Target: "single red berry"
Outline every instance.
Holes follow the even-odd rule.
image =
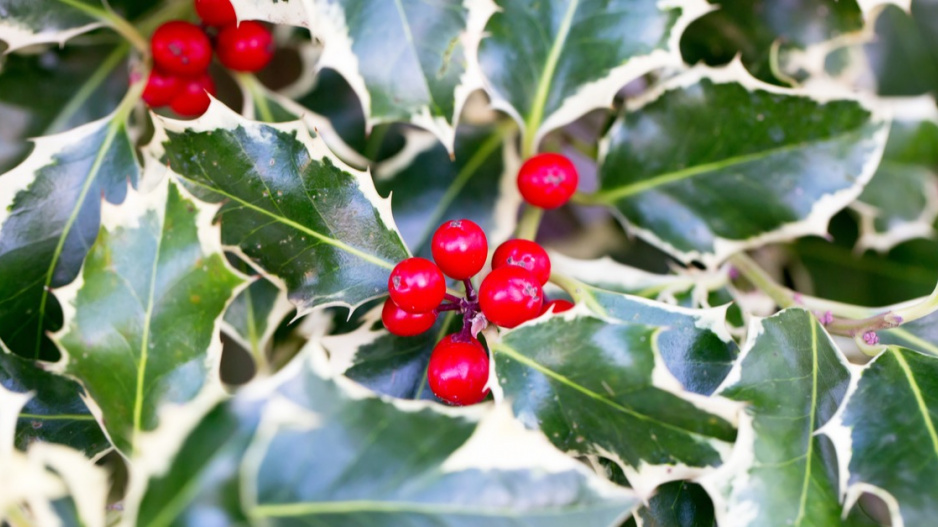
[[[186,76],[192,76],[205,72],[210,64],[212,53],[212,48],[208,37],[200,27],[184,21],[175,20],[165,23],[156,29],[151,38],[151,50],[155,64],[168,73]]]
[[[479,290],[479,304],[482,311],[488,321],[501,327],[512,328],[539,315],[543,301],[543,292],[540,284],[533,274],[525,268],[517,266],[506,266],[495,269],[484,278]]]
[[[397,306],[390,298],[385,301],[382,312],[382,320],[385,326],[392,334],[404,337],[414,336],[423,333],[433,326],[437,318],[437,313],[431,310],[425,313],[411,313],[404,310]]]
[[[553,153],[542,153],[529,158],[519,170],[517,182],[521,195],[527,203],[545,209],[553,209],[564,205],[576,191],[578,183],[578,174],[572,162],[565,156]]]
[[[410,313],[424,313],[432,310],[439,306],[446,293],[445,278],[436,264],[424,258],[412,257],[398,263],[392,271],[389,279],[388,286],[391,299],[401,308]]]
[[[226,26],[237,22],[236,14],[230,0],[195,0],[195,10],[204,23],[211,26]]]
[[[556,314],[564,312],[569,310],[575,307],[573,303],[567,300],[563,299],[556,299],[548,302],[544,304],[541,310],[541,315],[547,312],[553,307],[553,313]]]
[[[532,272],[541,285],[545,284],[550,277],[551,267],[550,259],[546,252],[540,245],[533,241],[522,239],[512,239],[501,244],[494,253],[491,266],[495,269],[509,265],[520,266]]]
[[[459,280],[470,278],[480,271],[484,265],[487,258],[488,245],[484,231],[475,223],[467,219],[447,221],[437,229],[432,238],[431,245],[431,250],[433,258],[446,275]]]
[[[210,99],[209,94],[215,95],[215,86],[213,81],[208,73],[204,73],[196,77],[186,78],[181,78],[182,90],[170,103],[171,110],[182,116],[191,117],[199,116],[204,113],[210,105]]]
[[[184,81],[178,76],[166,73],[154,68],[148,76],[146,85],[142,94],[142,98],[146,104],[152,107],[159,107],[167,105],[181,92],[184,86]]]
[[[486,388],[489,372],[489,357],[482,345],[475,338],[453,334],[442,339],[433,349],[428,365],[427,378],[430,388],[437,397],[453,405],[471,405],[482,401],[490,391]]]
[[[273,56],[275,48],[271,34],[260,22],[246,21],[236,25],[230,25],[223,28],[218,34],[216,50],[220,62],[231,70],[246,72],[257,72],[266,66]]]

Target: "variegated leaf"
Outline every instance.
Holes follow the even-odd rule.
[[[632,231],[683,262],[700,261],[712,267],[736,251],[808,235],[825,235],[830,218],[858,196],[877,168],[886,140],[888,124],[877,108],[845,94],[841,97],[826,95],[822,100],[810,92],[777,88],[752,79],[738,61],[720,69],[697,68],[667,83],[629,105],[627,114],[613,125],[601,146],[600,189],[588,201],[612,206]]]
[[[218,228],[210,223],[217,208],[199,205],[174,182],[166,178],[148,193],[131,192],[123,206],[105,206],[103,213],[103,227],[78,280],[54,292],[67,312],[64,327],[55,337],[67,356],[61,369],[81,382],[93,404],[92,408],[115,447],[128,456],[135,451],[140,433],[157,427],[161,405],[187,402],[203,391],[221,390],[217,372],[221,346],[218,334],[222,312],[243,280],[228,267],[221,249]]]
[[[0,0],[0,40],[6,42],[8,52],[36,44],[55,43],[62,45],[69,39],[80,34],[102,26],[106,16],[103,5],[98,0],[80,0],[65,2],[57,0]]]
[[[164,473],[138,476],[137,488],[147,488],[139,501],[131,503],[126,525],[195,524],[209,516],[227,524],[262,522],[269,525],[326,524],[332,526],[373,525],[462,525],[525,526],[610,525],[626,516],[637,500],[630,491],[609,484],[551,446],[541,434],[524,430],[505,409],[484,405],[456,410],[425,402],[379,400],[341,376],[330,380],[324,369],[324,353],[314,340],[301,355],[269,382],[256,385],[208,413],[188,437]]]
[[[489,0],[477,1],[433,3],[411,0],[388,2],[384,0],[315,0],[305,3],[290,3],[265,0],[239,0],[234,3],[239,17],[307,27],[325,45],[316,69],[331,68],[341,73],[353,88],[364,106],[368,129],[382,122],[409,121],[431,131],[452,151],[456,127],[462,107],[471,92],[483,86],[475,60],[476,51],[483,27],[493,8]]]
[[[528,2],[521,0],[497,0],[498,10],[485,25],[485,36],[479,47],[479,61],[494,105],[512,115],[523,127],[526,156],[534,152],[541,138],[549,131],[575,120],[593,109],[609,105],[616,92],[629,82],[653,69],[681,64],[678,42],[680,34],[689,22],[709,9],[704,1],[685,1],[675,5],[649,0],[623,0],[619,1],[571,0],[548,2]]]
[[[745,416],[740,423],[740,434],[731,459],[718,471],[705,477],[703,485],[714,495],[718,524],[773,526],[808,525],[839,525],[842,510],[836,457],[825,437],[817,433],[831,418],[845,397],[851,378],[850,369],[845,359],[813,314],[801,309],[789,309],[766,319],[754,321],[749,330],[748,341],[736,366],[718,393],[723,396],[746,404]]]
[[[843,481],[847,488],[846,508],[853,506],[862,493],[869,492],[882,498],[889,510],[892,525],[909,527],[930,524],[938,513],[938,488],[932,484],[932,475],[938,468],[938,434],[934,423],[938,418],[938,358],[899,347],[890,347],[864,367],[858,381],[848,395],[847,400],[829,430],[840,459]]]
[[[293,305],[287,300],[285,292],[270,281],[260,276],[255,276],[253,282],[241,291],[228,306],[223,317],[222,330],[248,352],[252,357],[258,370],[267,370],[267,356],[273,335],[279,325],[293,309]]]
[[[192,121],[157,120],[158,133],[147,149],[155,163],[164,164],[202,199],[223,203],[218,213],[223,243],[266,271],[266,276],[278,278],[302,316],[316,306],[333,305],[355,306],[386,293],[388,275],[395,264],[409,255],[391,216],[389,201],[379,198],[369,177],[337,160],[319,137],[312,136],[304,123],[265,124],[246,120],[215,101],[204,116]]]
[[[45,333],[59,329],[62,317],[58,302],[49,292],[52,288],[64,286],[74,280],[90,247],[98,234],[102,202],[119,203],[124,200],[129,183],[136,184],[139,169],[132,143],[125,128],[127,110],[136,99],[131,93],[119,109],[105,118],[60,134],[38,138],[30,156],[13,170],[0,176],[0,276],[4,277],[0,282],[0,338],[13,352],[27,357],[54,360],[58,355]]]
[[[704,397],[685,391],[667,371],[659,354],[660,330],[650,326],[597,317],[581,306],[556,316],[543,316],[488,341],[495,361],[497,385],[493,386],[496,401],[506,400],[526,427],[541,429],[559,449],[583,455],[599,455],[616,461],[640,496],[647,498],[659,484],[674,480],[697,477],[722,464],[736,435],[734,424],[739,406],[719,397]]]

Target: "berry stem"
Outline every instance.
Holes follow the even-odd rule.
[[[516,229],[516,237],[529,240],[535,240],[543,214],[544,210],[538,207],[526,204],[520,220]]]
[[[457,305],[461,304],[462,299],[452,294],[448,293],[446,293],[444,297],[444,299]]]
[[[457,303],[445,303],[447,304],[442,304],[435,309],[436,312],[457,311],[462,309],[461,305]]]
[[[477,301],[477,296],[474,288],[470,279],[467,278],[463,280],[464,285],[466,294],[466,299],[472,302]]]

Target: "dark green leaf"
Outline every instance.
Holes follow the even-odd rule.
[[[129,182],[135,185],[139,170],[132,143],[126,132],[124,118],[119,110],[108,117],[61,134],[37,139],[34,150],[26,160],[11,171],[0,176],[0,276],[4,277],[0,282],[0,339],[15,353],[34,358],[56,360],[58,353],[44,333],[60,328],[62,315],[57,300],[47,291],[70,283],[77,275],[87,252],[98,233],[102,199],[113,204],[123,202]]]
[[[887,5],[875,22],[876,37],[866,47],[870,65],[877,79],[878,91],[881,95],[896,96],[906,96],[938,92],[938,0],[912,0],[910,14],[893,5]]]
[[[635,232],[686,263],[696,259],[712,266],[736,251],[773,241],[826,233],[828,219],[855,199],[874,172],[886,140],[887,126],[883,119],[859,102],[845,99],[820,102],[800,92],[768,87],[747,76],[737,61],[721,70],[697,69],[663,86],[632,109],[610,129],[600,170],[601,186],[593,201],[613,206]]]
[[[103,117],[115,109],[128,87],[128,75],[124,65],[128,48],[102,45],[48,49],[38,54],[9,54],[4,57],[0,68],[0,119],[4,122],[3,139],[9,143],[0,149],[0,171],[6,171],[23,159],[29,150],[28,138],[61,132]]]
[[[108,448],[110,444],[80,396],[81,388],[77,383],[64,377],[55,375],[42,369],[39,364],[0,350],[0,385],[14,392],[32,392],[33,396],[23,408],[16,426],[15,446],[24,452],[31,443],[38,441],[66,445],[81,451],[90,457]]]
[[[841,508],[836,457],[826,437],[817,434],[818,430],[830,420],[843,400],[851,378],[846,360],[812,313],[799,309],[790,309],[756,323],[750,330],[750,344],[743,351],[740,363],[720,393],[724,397],[746,403],[747,418],[741,421],[740,437],[750,441],[736,445],[738,461],[728,465],[734,469],[718,478],[717,490],[723,495],[726,509],[718,512],[718,517],[748,525],[772,526],[805,525],[840,525]],[[743,427],[751,428],[749,433],[742,432]]]
[[[658,351],[658,328],[592,317],[579,308],[558,316],[544,317],[504,334],[492,347],[501,394],[496,391],[496,400],[504,398],[510,401],[518,418],[529,427],[541,429],[559,449],[584,455],[599,455],[613,459],[620,464],[633,487],[645,497],[660,483],[699,474],[722,463],[730,442],[734,441],[736,432],[733,424],[725,419],[735,415],[736,407],[719,398],[704,398],[685,392],[664,371]]]
[[[681,38],[681,50],[685,61],[692,64],[702,61],[709,65],[726,64],[739,55],[749,71],[762,80],[771,82],[776,80],[769,64],[773,43],[778,42],[783,49],[802,48],[832,39],[845,33],[860,30],[863,26],[863,16],[857,2],[853,0],[794,0],[782,2],[741,0],[708,0],[716,9],[691,23]]]
[[[860,248],[871,248],[881,251],[887,250],[901,242],[919,237],[931,237],[934,233],[933,225],[938,215],[938,127],[935,122],[927,120],[913,121],[893,121],[883,158],[873,178],[858,199],[865,207],[856,207],[861,216],[861,236],[858,242]],[[929,101],[922,109],[930,109],[935,114],[934,101]]]
[[[647,506],[640,508],[636,514],[642,521],[642,527],[716,527],[713,504],[705,490],[699,485],[685,481],[675,481],[659,487]]]
[[[185,442],[166,475],[153,478],[139,508],[136,525],[202,525],[206,516],[233,524],[246,517],[274,525],[463,525],[526,526],[609,525],[626,514],[636,501],[633,495],[602,480],[554,448],[539,434],[526,431],[502,408],[480,407],[443,413],[434,403],[393,404],[361,393],[361,389],[344,379],[326,380],[313,371],[323,358],[315,345],[262,388],[258,386],[210,412]]]
[[[386,293],[388,275],[392,266],[409,255],[391,219],[389,203],[378,196],[368,175],[348,167],[334,158],[321,140],[311,136],[303,123],[272,125],[247,121],[218,104],[214,104],[203,117],[195,121],[158,121],[163,133],[149,147],[152,155],[162,159],[200,198],[223,203],[217,218],[222,228],[222,241],[226,246],[235,247],[261,267],[284,282],[290,299],[302,314],[317,306],[337,304],[355,306]]]
[[[65,371],[79,380],[100,409],[104,426],[116,447],[128,455],[135,451],[140,432],[154,429],[158,423],[158,409],[162,404],[188,402],[207,386],[217,385],[217,363],[220,354],[219,319],[235,288],[243,281],[226,266],[218,239],[218,230],[210,224],[214,209],[201,210],[195,202],[183,196],[175,183],[165,180],[148,194],[132,192],[123,206],[104,208],[104,226],[83,268],[81,280],[55,292],[70,313],[58,341],[68,354]]]
[[[382,304],[365,315],[359,328],[349,334],[324,337],[321,344],[329,351],[330,363],[336,373],[344,375],[377,393],[404,399],[419,399],[438,400],[426,384],[426,373],[430,355],[434,347],[445,335],[459,331],[463,320],[454,312],[441,314],[436,324],[425,333],[412,337],[399,337],[388,333],[380,322]]]
[[[872,492],[883,498],[890,507],[893,525],[929,525],[938,514],[938,487],[934,486],[932,476],[938,469],[938,437],[935,426],[938,415],[938,359],[899,347],[890,347],[864,368],[855,392],[849,398],[841,417],[843,438],[837,444],[839,454],[849,459],[849,478],[848,505],[862,492]]]
[[[69,1],[53,0],[0,0],[0,39],[8,45],[7,52],[35,44],[48,43],[57,43],[61,46],[70,38],[100,26],[104,13],[104,8],[98,0],[73,0]]]
[[[491,248],[509,238],[515,227],[517,211],[522,201],[516,189],[516,175],[519,164],[512,127],[500,126],[479,128],[461,127],[455,143],[455,160],[451,159],[446,149],[427,134],[408,133],[408,149],[376,168],[376,187],[381,195],[391,195],[395,220],[405,241],[416,255],[430,257],[429,242],[435,229],[445,221],[465,218],[474,221],[485,231]],[[412,159],[405,167],[399,166],[400,159]]]
[[[573,0],[546,2],[531,2],[520,0],[498,0],[499,9],[489,20],[479,50],[479,60],[495,105],[504,108],[523,125],[526,143],[535,145],[550,130],[575,120],[595,108],[606,106],[621,87],[655,67],[676,65],[679,61],[675,28],[680,26],[681,9],[666,7],[653,0]],[[701,14],[697,11],[683,13],[688,20]]]
[[[263,368],[267,366],[265,357],[273,335],[278,326],[294,308],[286,299],[285,293],[274,284],[258,275],[251,284],[240,292],[228,306],[223,319],[223,330],[238,342],[253,357],[258,368]]]
[[[662,328],[657,341],[658,351],[668,369],[688,391],[706,395],[711,394],[720,385],[736,359],[738,348],[726,329],[726,307],[706,309],[689,309],[597,287],[578,285],[579,293],[587,297],[587,305],[598,315],[611,317],[630,323]],[[629,276],[630,269],[610,261],[596,261],[578,268],[563,259],[559,259],[564,273],[587,282],[598,281],[610,287],[627,289],[638,283],[647,281],[647,277],[640,274]]]

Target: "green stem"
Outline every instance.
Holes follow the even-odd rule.
[[[193,3],[188,0],[176,0],[178,1],[170,2],[149,14],[140,18],[137,24],[140,33],[144,35],[149,35],[158,27],[164,23],[171,20],[182,18],[192,10]]]
[[[43,135],[49,135],[63,130],[64,126],[77,110],[82,107],[129,51],[129,45],[123,43],[110,53],[69,101],[45,130]]]
[[[254,75],[249,73],[241,73],[234,73],[237,81],[244,89],[253,102],[255,109],[255,119],[259,118],[265,122],[274,122],[274,118],[272,113],[265,93],[264,88]]]
[[[551,273],[549,281],[564,290],[573,299],[575,303],[583,303],[594,312],[602,316],[608,315],[604,307],[598,302],[593,294],[588,290],[588,286],[570,277],[555,272]]]
[[[544,211],[544,209],[532,205],[526,204],[520,220],[516,229],[516,237],[533,241],[536,237]]]
[[[101,9],[77,0],[59,0],[59,2],[82,12],[101,21],[107,25],[129,42],[142,54],[147,54],[149,50],[147,41],[141,35],[134,26],[118,15],[109,9]]]

